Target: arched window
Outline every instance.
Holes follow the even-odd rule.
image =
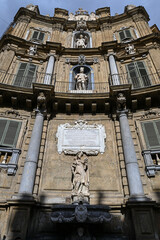
[[[71,68],[73,69],[70,70],[69,85],[69,90],[75,90],[75,92],[81,91],[83,92],[92,91],[94,88],[94,75],[93,70],[90,66],[86,65],[77,65]]]
[[[77,31],[73,33],[72,42],[72,46],[70,47],[75,48],[92,48],[92,40],[91,33],[90,33],[86,31],[80,32],[81,31]]]

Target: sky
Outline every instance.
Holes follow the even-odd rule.
[[[13,20],[16,13],[20,7],[24,7],[29,4],[31,3],[39,6],[40,14],[45,15],[49,14],[51,16],[55,15],[54,14],[54,8],[62,8],[74,13],[78,8],[82,8],[86,10],[90,13],[91,12],[95,12],[96,9],[104,7],[110,7],[111,11],[111,15],[114,16],[116,12],[117,13],[120,14],[124,12],[124,7],[127,5],[132,4],[138,6],[144,6],[147,11],[149,15],[151,20],[150,19],[149,25],[151,26],[156,23],[160,30],[160,0],[0,0],[0,36],[2,36],[4,32],[7,28],[8,26]]]

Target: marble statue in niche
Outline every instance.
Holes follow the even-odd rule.
[[[88,77],[84,72],[84,67],[80,67],[80,73],[77,73],[75,77],[76,85],[76,90],[85,90],[87,89],[88,81]]]
[[[88,158],[86,157],[83,158],[83,152],[78,152],[71,167],[72,179],[72,198],[73,202],[80,202],[82,201],[89,202],[89,175],[88,162]]]
[[[79,38],[76,39],[76,47],[79,48],[86,48],[87,46],[87,42],[88,38],[85,36],[82,35],[84,34],[80,34]]]

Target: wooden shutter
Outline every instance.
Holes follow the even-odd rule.
[[[37,40],[38,38],[39,31],[38,33],[38,31],[34,31],[33,36],[32,34],[32,39]]]
[[[15,79],[13,85],[17,86],[21,86],[24,79],[25,73],[27,67],[27,63],[20,63],[19,69]]]
[[[16,147],[16,143],[17,143],[19,133],[21,126],[21,122],[17,121],[10,120],[0,119],[0,145],[12,147]],[[2,130],[3,127],[3,132]]]
[[[119,32],[119,33],[121,41],[123,41],[125,39],[125,35],[123,31]]]
[[[130,30],[124,30],[125,32],[125,36],[127,39],[131,39],[132,37]]]
[[[133,86],[133,88],[137,88],[141,86],[140,85],[137,69],[136,68],[135,63],[131,63],[127,65],[127,68],[131,82]]]
[[[40,32],[39,31],[39,35],[38,40],[42,42],[44,38],[44,33]]]
[[[160,121],[150,121],[148,122],[144,122],[142,123],[142,127],[146,143],[147,147],[148,148],[152,149],[159,148],[160,146]]]
[[[143,86],[150,86],[151,84],[150,80],[145,67],[144,63],[142,61],[138,61],[137,63],[137,67],[141,76]]]
[[[24,86],[22,87],[26,87],[30,88],[34,79],[36,70],[36,65],[32,64],[28,64],[27,67],[25,74],[24,80],[22,85]]]

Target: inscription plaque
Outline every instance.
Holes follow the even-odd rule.
[[[75,125],[70,125],[69,123],[63,124],[58,127],[57,135],[56,135],[58,139],[58,146],[57,144],[59,155],[63,152],[66,154],[76,154],[80,151],[82,151],[90,155],[97,155],[100,151],[100,153],[104,153],[105,147],[105,140],[106,136],[104,126],[95,124],[91,125],[88,125],[86,121],[81,120],[76,122],[75,121]]]

